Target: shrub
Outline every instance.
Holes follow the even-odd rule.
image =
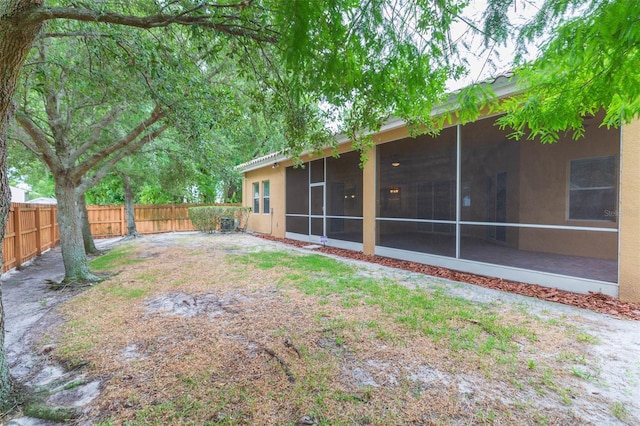
[[[251,208],[249,207],[223,206],[202,206],[188,208],[189,218],[192,222],[195,228],[202,232],[211,233],[216,232],[245,231],[248,218]],[[230,229],[227,227],[231,224],[225,221],[234,221]]]

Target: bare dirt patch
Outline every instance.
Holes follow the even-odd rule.
[[[119,274],[64,303],[60,312],[65,321],[32,343],[39,352],[46,343],[54,345],[49,355],[68,366],[84,366],[87,386],[99,382],[100,395],[85,404],[82,421],[139,424],[429,424],[607,424],[640,422],[640,372],[638,323],[548,303],[359,262],[352,263],[353,270],[336,269],[334,275],[290,261],[309,252],[243,235],[166,234],[134,240],[131,257],[141,261],[118,267]],[[377,303],[378,281],[389,286],[397,284],[413,289],[407,297],[451,302],[451,315],[444,314],[428,323],[411,324],[437,309],[416,310],[409,302],[404,313],[390,309],[404,302]],[[269,264],[273,259],[260,254],[267,251],[286,260]],[[512,327],[518,331],[505,340],[500,334]],[[347,290],[331,287],[340,282]]]

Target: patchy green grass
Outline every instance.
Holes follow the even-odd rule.
[[[576,334],[576,338],[578,342],[583,343],[596,344],[600,343],[598,338],[587,333],[581,332]]]
[[[502,303],[479,304],[447,294],[444,285],[425,285],[413,276],[406,280],[363,271],[360,267],[322,255],[273,250],[233,255],[218,237],[214,245],[193,251],[193,245],[182,249],[155,250],[153,258],[137,266],[135,248],[125,247],[104,268],[125,266],[120,274],[82,293],[65,307],[67,322],[55,355],[76,365],[87,364],[87,370],[107,378],[96,411],[101,413],[102,425],[221,424],[226,425],[259,424],[295,425],[304,415],[318,425],[448,424],[452,421],[474,424],[557,424],[574,422],[572,401],[579,396],[580,382],[592,368],[581,348],[594,343],[562,320],[552,325]],[[608,400],[602,407],[613,417],[626,415]],[[198,308],[204,313],[183,316],[178,312]],[[148,310],[155,303],[168,311]]]
[[[106,292],[118,298],[129,300],[134,299],[141,298],[145,296],[149,293],[150,289],[148,288],[130,288],[119,286],[111,286],[105,289]]]
[[[91,260],[89,264],[92,270],[99,271],[105,271],[117,269],[125,266],[143,262],[143,259],[136,258],[136,252],[135,245],[130,244],[115,247],[108,252]]]
[[[622,403],[615,401],[611,406],[611,411],[614,416],[620,420],[624,420],[628,415],[628,411],[626,407]]]
[[[461,298],[448,295],[443,289],[427,290],[408,287],[394,282],[387,278],[378,279],[359,277],[354,267],[329,257],[315,254],[307,255],[295,255],[285,252],[261,252],[248,255],[233,255],[230,262],[242,265],[250,265],[262,269],[280,268],[285,272],[280,284],[293,285],[306,294],[320,297],[324,301],[333,299],[346,308],[362,305],[373,305],[381,308],[384,313],[410,330],[419,332],[448,346],[453,351],[471,351],[484,354],[492,354],[498,352],[509,352],[515,350],[513,341],[517,336],[532,341],[536,340],[535,330],[506,322],[484,305],[474,303]],[[381,330],[379,335],[387,337],[385,331]]]

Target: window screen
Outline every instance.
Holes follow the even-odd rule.
[[[600,157],[571,160],[570,165],[569,194],[569,219],[576,220],[596,220],[615,221],[616,199],[616,161],[615,156]]]
[[[258,213],[260,212],[260,197],[259,184],[260,183],[257,182],[253,183],[253,212],[257,214]]]
[[[308,165],[307,168],[297,167],[287,167],[286,172],[286,214],[298,214],[309,215],[309,182]]]
[[[270,181],[263,181],[263,213],[267,214],[270,213]]]
[[[340,154],[340,158],[328,157],[326,160],[326,188],[327,216],[341,216],[362,217],[362,197],[363,175],[359,165],[360,161],[360,154],[356,151]]]

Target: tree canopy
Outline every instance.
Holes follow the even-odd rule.
[[[9,205],[6,156],[7,127],[17,108],[15,96],[21,78],[28,77],[43,84],[25,92],[17,116],[26,132],[52,169],[64,163],[76,171],[75,184],[87,175],[98,177],[107,169],[100,166],[110,161],[99,153],[114,154],[128,140],[155,139],[171,126],[188,135],[198,135],[200,123],[189,118],[189,107],[178,98],[195,98],[194,89],[202,87],[202,75],[215,74],[215,66],[229,67],[241,80],[252,79],[257,86],[256,95],[265,95],[274,110],[282,114],[283,132],[292,154],[330,143],[332,129],[326,126],[327,113],[341,125],[339,130],[355,137],[361,130],[376,130],[392,114],[427,130],[433,127],[431,108],[444,99],[447,80],[465,74],[465,60],[457,56],[457,47],[449,32],[452,24],[460,19],[467,0],[221,0],[212,2],[187,0],[160,2],[151,0],[129,1],[3,0],[0,4],[0,184],[0,236],[4,236]],[[522,4],[522,0],[489,0],[484,22],[469,22],[470,27],[499,44],[514,39],[520,50],[539,49],[536,61],[513,61],[515,74],[528,90],[500,105],[508,111],[500,123],[514,129],[514,137],[541,137],[543,142],[552,142],[566,129],[580,137],[583,117],[603,108],[606,112],[605,125],[621,125],[637,117],[640,111],[638,60],[640,0],[542,0],[538,13],[523,27],[514,27],[508,12]],[[23,67],[30,53],[36,56],[62,53],[48,46],[45,39],[73,39],[88,61],[62,62],[47,70],[34,63]],[[91,110],[80,108],[74,115],[75,152],[64,148],[72,132],[64,126],[68,117],[57,107],[61,99],[71,94],[88,102],[99,100],[106,91],[114,102]],[[461,106],[469,108],[468,118],[478,111],[477,102],[493,102],[490,92],[483,87],[461,93]],[[143,90],[123,89],[107,83],[101,88],[96,81],[109,82],[109,75],[142,82]],[[9,381],[0,349],[0,401],[5,399]],[[64,68],[100,78],[70,85],[71,73],[63,73]],[[101,130],[119,117],[126,121],[112,132]],[[46,100],[44,107],[30,108],[36,92]],[[142,100],[145,106],[133,109],[128,100]],[[227,82],[211,82],[212,90],[225,88]],[[135,149],[119,151],[122,159]],[[127,64],[116,70],[110,64]],[[163,83],[172,74],[171,85]]]
[[[619,127],[640,116],[640,19],[640,0],[544,0],[535,15],[516,32],[509,23],[507,11],[518,4],[515,0],[489,2],[492,6],[487,13],[485,32],[504,44],[510,39],[516,44],[518,53],[513,64],[515,75],[527,90],[501,104],[508,114],[499,120],[502,126],[513,130],[513,137],[540,138],[543,143],[557,142],[560,134],[567,131],[577,138],[584,134],[583,119],[603,110],[607,113],[601,125]],[[534,61],[523,61],[521,54],[534,46],[539,52]]]

